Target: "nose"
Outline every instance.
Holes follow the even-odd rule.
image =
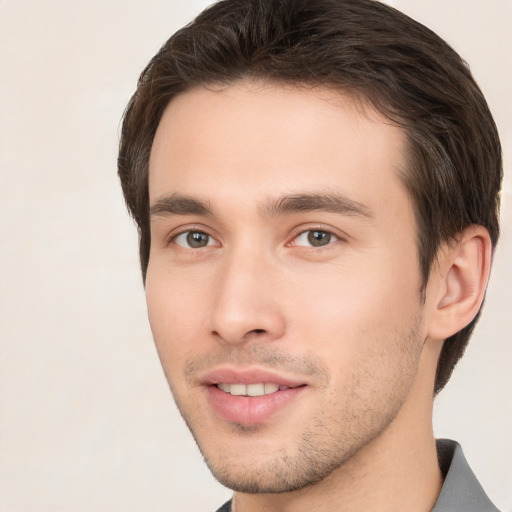
[[[269,342],[281,338],[285,332],[286,326],[284,307],[280,293],[280,278],[278,266],[261,254],[256,254],[252,251],[239,251],[233,253],[220,264],[217,285],[217,290],[214,301],[211,320],[212,333],[220,343],[233,345],[245,343],[254,340]]]

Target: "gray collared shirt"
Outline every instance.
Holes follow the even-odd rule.
[[[464,455],[461,447],[457,442],[450,440],[443,439],[437,441],[437,448],[440,467],[444,474],[444,484],[432,512],[499,512],[490,500],[479,483],[469,465]]]

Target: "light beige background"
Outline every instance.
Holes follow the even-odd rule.
[[[0,512],[82,512],[197,511],[212,512],[231,494],[212,479],[176,411],[156,357],[146,319],[144,297],[139,275],[135,230],[124,209],[116,174],[116,151],[120,117],[142,67],[170,35],[209,2],[205,1],[149,0],[0,0],[0,96],[1,238],[0,483]],[[503,236],[497,254],[485,313],[465,357],[449,386],[437,400],[435,426],[436,434],[458,439],[487,491],[505,512],[512,511],[512,413],[511,409],[512,265],[511,120],[512,0],[396,0],[391,3],[439,32],[468,60],[494,111],[504,144],[507,177],[503,193]]]

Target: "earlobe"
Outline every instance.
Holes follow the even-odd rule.
[[[448,244],[440,255],[438,280],[440,280],[439,293],[436,302],[429,334],[433,339],[445,339],[451,336],[469,324],[478,313],[484,298],[490,271],[491,263],[492,244],[487,230],[481,226],[471,226],[466,229],[455,242]]]

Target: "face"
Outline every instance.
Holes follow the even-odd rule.
[[[426,335],[420,296],[421,282],[411,202],[397,175],[404,164],[405,135],[375,112],[336,92],[244,82],[223,88],[197,88],[172,99],[157,130],[150,161],[151,247],[146,285],[149,316],[159,356],[176,401],[213,473],[224,485],[243,492],[281,492],[300,488],[326,478],[384,433],[410,397]]]

